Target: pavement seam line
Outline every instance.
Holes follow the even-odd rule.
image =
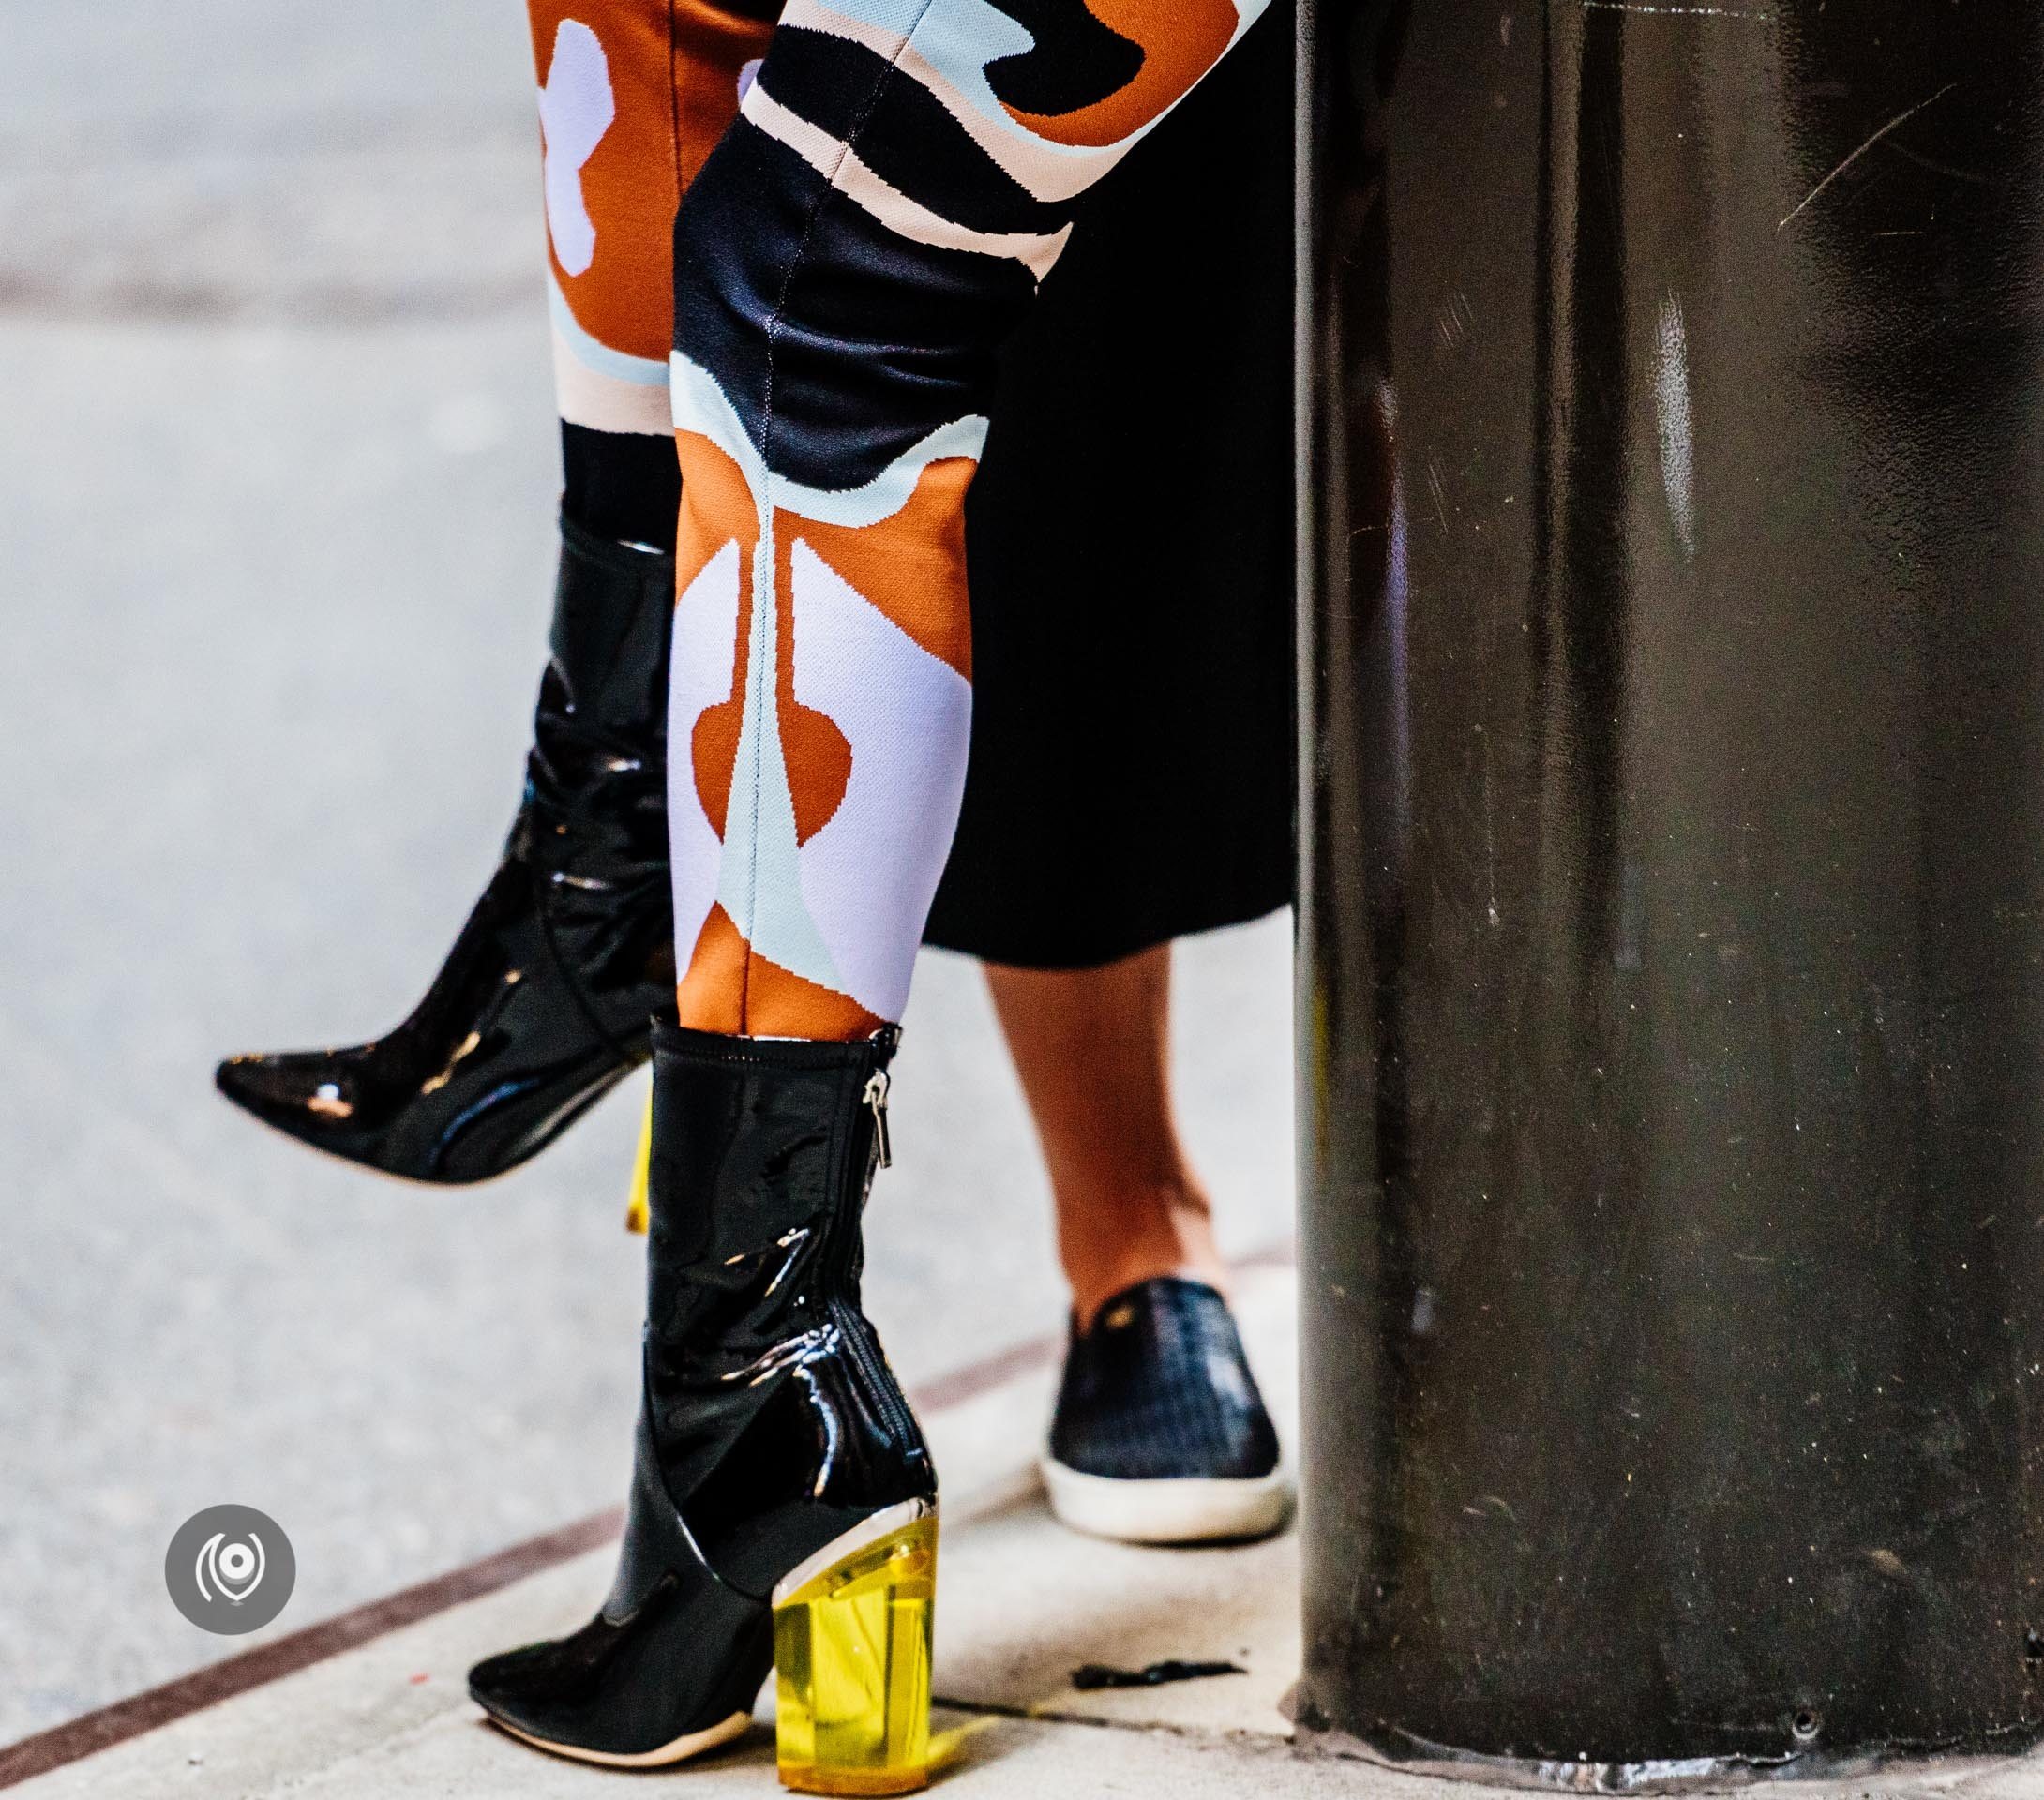
[[[1288,1751],[1294,1741],[1290,1731],[1281,1733],[1232,1728],[1215,1731],[1180,1723],[1152,1719],[1117,1719],[1059,1709],[1019,1706],[992,1702],[967,1701],[932,1694],[931,1704],[935,1708],[974,1716],[1011,1719],[1025,1723],[1071,1726],[1147,1734],[1165,1734],[1195,1743],[1223,1744]]]

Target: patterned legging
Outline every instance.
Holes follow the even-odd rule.
[[[685,188],[673,230],[672,349],[666,383],[683,474],[669,720],[669,809],[682,1022],[714,1032],[827,1039],[858,1037],[900,1015],[925,916],[943,868],[963,789],[971,701],[963,503],[984,438],[995,356],[1070,237],[1075,202],[1195,86],[1262,9],[1262,0],[789,0],[776,25],[693,4],[585,4],[577,11],[534,0],[564,403],[611,431],[655,388],[642,275],[632,306],[609,304],[595,274],[609,217],[639,238]],[[631,129],[639,152],[607,155],[606,136],[626,119],[625,86],[648,96]]]

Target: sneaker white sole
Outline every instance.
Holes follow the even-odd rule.
[[[1100,1538],[1142,1544],[1185,1544],[1267,1537],[1281,1528],[1290,1511],[1291,1482],[1282,1467],[1264,1477],[1234,1478],[1193,1478],[1130,1479],[1106,1478],[1076,1471],[1045,1455],[1040,1463],[1054,1515],[1068,1527]]]

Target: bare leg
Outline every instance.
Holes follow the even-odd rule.
[[[1174,1116],[1168,1045],[1170,946],[1163,945],[1092,969],[1039,970],[987,964],[985,974],[1037,1130],[1055,1194],[1060,1253],[1081,1327],[1090,1325],[1105,1300],[1132,1284],[1161,1275],[1182,1275],[1227,1291],[1225,1269],[1214,1242],[1210,1200],[1185,1154]]]

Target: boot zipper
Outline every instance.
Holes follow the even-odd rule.
[[[890,1433],[905,1448],[916,1441],[915,1424],[894,1380],[869,1336],[870,1328],[861,1312],[834,1293],[827,1303],[827,1310],[836,1324],[854,1368],[876,1404]],[[861,1099],[873,1116],[879,1168],[890,1167],[892,1160],[887,1108],[891,1081],[886,1069],[878,1069],[867,1078]]]
[[[863,1316],[839,1298],[834,1297],[827,1304],[856,1370],[873,1397],[892,1435],[905,1448],[917,1441],[914,1422],[893,1376],[868,1337],[869,1328]]]
[[[892,1160],[887,1108],[891,1081],[886,1070],[878,1070],[871,1076],[864,1088],[863,1101],[872,1112],[875,1123],[879,1168],[891,1168]]]

